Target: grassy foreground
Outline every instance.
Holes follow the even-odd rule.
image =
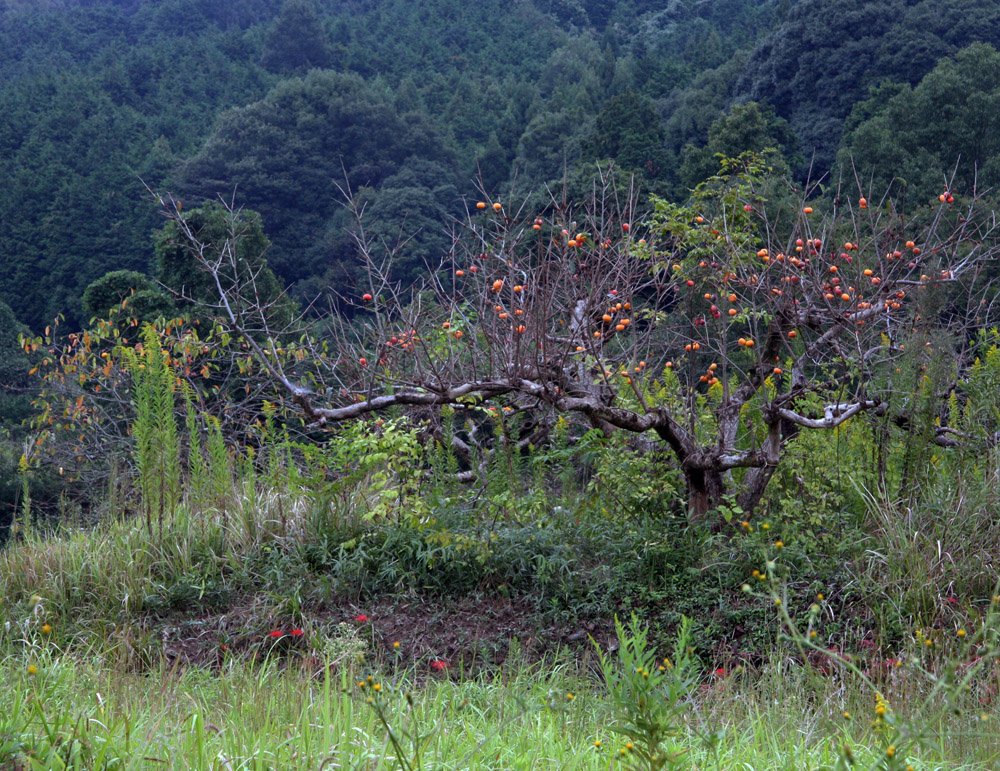
[[[61,524],[46,533],[28,527],[0,552],[0,769],[403,769],[827,769],[993,769],[1000,761],[997,597],[990,599],[991,562],[954,559],[966,583],[937,572],[910,535],[910,548],[885,528],[834,539],[838,551],[826,553],[778,519],[727,537],[690,535],[682,519],[610,517],[603,512],[490,521],[440,503],[426,523],[352,516],[358,508],[290,491],[275,494],[268,479],[233,481],[223,508],[184,502],[152,532],[137,518],[103,515],[97,525]],[[689,639],[674,647],[684,617],[691,618]],[[625,630],[608,626],[615,616],[639,620]],[[964,534],[954,544],[987,548]]]
[[[510,769],[594,769],[632,765],[633,757],[619,754],[625,740],[608,730],[618,716],[595,680],[558,666],[521,667],[486,678],[413,679],[412,675],[379,683],[386,695],[383,713],[409,754],[401,764],[383,725],[346,669],[315,672],[305,668],[229,661],[218,673],[199,670],[123,673],[103,665],[98,657],[85,661],[35,650],[30,657],[8,656],[0,665],[4,687],[0,700],[0,768],[175,768],[208,769],[391,768],[406,767]],[[832,679],[821,692],[792,669],[777,663],[760,672],[704,686],[696,697],[689,717],[692,727],[716,736],[714,751],[686,731],[676,739],[693,768],[794,769],[837,768],[847,740],[860,767],[881,766],[886,752],[870,722],[874,711],[870,695]],[[925,748],[919,758],[903,758],[916,769],[995,767],[1000,741],[992,714],[957,717],[934,728],[942,735],[937,746]],[[907,688],[902,678],[892,688]]]

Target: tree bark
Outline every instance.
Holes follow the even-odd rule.
[[[770,480],[777,468],[775,464],[748,469],[736,501],[737,505],[743,510],[745,518],[749,518],[753,513],[759,504]]]
[[[689,517],[692,522],[702,522],[709,511],[718,507],[722,502],[727,491],[722,472],[710,469],[685,467],[684,472],[687,488],[687,493],[689,509]]]

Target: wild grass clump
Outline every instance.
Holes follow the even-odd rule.
[[[107,651],[131,649],[130,639],[140,646],[150,644],[149,614],[227,606],[237,596],[257,588],[260,580],[251,570],[261,560],[255,556],[286,548],[306,512],[301,500],[286,496],[282,505],[284,519],[272,515],[273,497],[257,485],[231,485],[227,517],[215,508],[197,507],[188,499],[167,514],[162,535],[150,534],[143,519],[107,517],[89,530],[57,524],[52,530],[28,530],[20,540],[0,551],[0,596],[7,624],[0,629],[0,648],[45,623],[55,630],[54,635],[64,644],[75,642]]]
[[[945,687],[921,676],[919,665],[906,663],[875,684],[852,672],[848,661],[838,661],[836,674],[801,662],[773,659],[760,668],[710,672],[690,653],[690,625],[669,649],[652,647],[639,620],[619,628],[618,644],[598,652],[600,671],[547,661],[532,665],[513,664],[500,675],[465,677],[446,666],[395,669],[356,658],[338,663],[267,656],[255,662],[228,656],[219,670],[159,667],[143,673],[129,672],[96,659],[64,653],[50,640],[0,658],[0,676],[9,687],[0,692],[0,763],[33,768],[320,768],[335,765],[411,769],[438,767],[484,769],[519,767],[577,769],[812,768],[987,769],[1000,755],[996,706],[974,704],[976,691],[961,692],[984,672],[967,669]]]

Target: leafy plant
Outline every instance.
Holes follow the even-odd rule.
[[[123,348],[122,352],[133,381],[132,399],[136,417],[132,424],[139,489],[148,533],[152,535],[152,513],[156,511],[161,539],[165,514],[173,512],[181,497],[181,471],[178,429],[174,414],[175,402],[175,375],[162,348],[159,335],[153,325],[147,323],[142,330],[143,345],[135,348]]]
[[[599,659],[611,702],[618,717],[610,729],[624,737],[624,744],[617,751],[623,762],[635,768],[653,770],[682,768],[688,765],[685,757],[686,751],[677,740],[685,730],[684,716],[691,705],[691,696],[697,682],[696,663],[691,655],[691,620],[683,616],[677,635],[672,657],[659,659],[648,644],[646,627],[634,614],[626,628],[616,616],[618,650],[614,657],[598,647]]]
[[[332,493],[342,490],[363,491],[363,501],[358,504],[364,521],[389,519],[416,525],[428,520],[429,511],[423,498],[423,471],[421,462],[424,452],[416,431],[405,419],[389,419],[347,425],[324,449],[298,442],[291,446],[304,454],[314,479],[320,480],[329,474],[334,477],[333,483],[321,483],[320,488]]]
[[[916,753],[933,751],[946,737],[943,730],[947,717],[979,708],[980,721],[986,716],[969,696],[1000,660],[1000,584],[996,585],[985,612],[977,612],[968,631],[964,624],[947,631],[917,628],[898,654],[867,667],[863,658],[824,642],[820,629],[829,599],[820,591],[801,619],[794,615],[791,572],[782,557],[782,541],[770,546],[762,570],[754,570],[755,583],[764,585],[761,595],[774,606],[783,629],[779,640],[792,645],[806,667],[807,679],[820,680],[822,670],[835,670],[867,696],[871,723],[850,723],[833,731],[839,743],[838,769],[865,766],[857,755],[864,749],[868,769],[909,770]],[[887,689],[893,669],[903,669],[912,684],[894,708]],[[748,593],[756,592],[748,583],[742,588]],[[850,722],[852,715],[846,709],[842,716]],[[902,700],[910,701],[901,710]]]

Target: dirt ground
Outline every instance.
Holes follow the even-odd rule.
[[[487,597],[439,601],[406,598],[369,608],[348,604],[283,619],[263,598],[249,597],[221,612],[175,614],[148,617],[143,624],[151,638],[157,641],[167,666],[220,666],[230,657],[261,658],[269,655],[317,662],[360,653],[378,663],[430,671],[459,671],[465,674],[500,667],[513,655],[522,663],[539,661],[558,652],[586,659],[595,654],[592,638],[604,648],[614,645],[614,621],[588,622],[579,629],[564,629],[539,624],[539,613],[527,603]]]

